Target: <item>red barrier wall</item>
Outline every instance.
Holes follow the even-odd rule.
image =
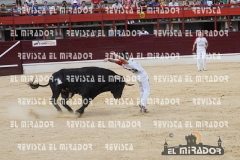
[[[81,38],[63,39],[57,40],[57,46],[41,47],[32,47],[32,41],[23,41],[15,47],[0,59],[0,65],[18,64],[20,66],[16,68],[0,68],[0,76],[6,75],[17,74],[22,74],[22,64],[32,63],[51,62],[70,61],[74,61],[104,59],[105,57],[105,53],[109,53],[111,51],[119,52],[125,49],[130,53],[132,53],[134,58],[137,57],[137,52],[141,52],[144,57],[146,57],[148,52],[169,53],[179,53],[181,57],[181,55],[191,55],[193,42],[196,36],[194,35],[191,37],[156,37],[153,35],[147,35],[139,37],[109,37],[87,38]],[[240,32],[231,32],[233,33],[228,33],[228,37],[206,37],[209,43],[208,53],[240,53]],[[73,60],[71,59],[60,59],[60,52],[69,53],[92,53],[92,57],[82,58]],[[26,59],[22,59],[22,60],[18,57],[18,53],[26,53],[30,54],[35,53],[45,53],[46,59],[39,58],[35,59],[31,57]],[[10,47],[17,42],[1,42],[0,54],[2,53]],[[49,53],[54,52],[57,59],[49,59]]]
[[[0,58],[0,76],[6,75],[17,74],[21,74],[23,73],[22,66],[22,60],[19,58],[17,53],[20,52],[21,52],[21,43],[20,43],[17,45],[8,52],[1,57]],[[0,55],[1,55],[12,46],[17,42],[17,41],[15,42],[0,42]],[[2,69],[2,66],[9,65],[16,65],[14,64],[19,65],[16,67],[3,67]]]

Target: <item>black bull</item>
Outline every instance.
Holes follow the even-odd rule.
[[[57,103],[57,100],[61,92],[61,103],[69,112],[73,113],[72,108],[68,106],[66,102],[76,94],[82,95],[82,103],[83,103],[82,107],[76,110],[76,114],[81,115],[84,113],[84,110],[95,97],[101,93],[110,91],[113,95],[115,99],[121,98],[123,90],[126,85],[131,86],[134,84],[127,84],[124,80],[123,76],[119,75],[112,71],[107,69],[95,67],[82,67],[84,68],[66,69],[62,69],[57,72],[53,73],[50,79],[48,84],[43,85],[38,84],[40,83],[34,84],[34,79],[33,82],[29,82],[29,86],[33,89],[37,89],[39,86],[44,87],[50,85],[52,92],[52,96],[51,101],[58,111],[63,112]]]

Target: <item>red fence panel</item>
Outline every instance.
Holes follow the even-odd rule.
[[[22,62],[23,61],[19,58],[21,53],[21,45],[20,41],[16,42],[0,42],[0,76],[10,75],[21,74],[23,73]]]

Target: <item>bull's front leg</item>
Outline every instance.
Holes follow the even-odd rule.
[[[77,110],[76,111],[76,115],[79,117],[81,117],[84,112],[84,110],[89,104],[93,99],[94,98],[86,97],[82,97],[82,103],[83,103],[82,107]]]

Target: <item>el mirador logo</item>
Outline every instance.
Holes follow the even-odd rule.
[[[168,147],[168,144],[166,140],[165,141],[164,146],[164,150],[162,153],[162,155],[222,155],[224,154],[224,150],[222,147],[222,141],[219,136],[218,141],[216,137],[216,146],[206,145],[204,145],[201,141],[201,135],[197,132],[192,132],[192,134],[190,135],[185,136],[185,141],[186,139],[187,143],[186,145],[181,145],[172,147]]]

